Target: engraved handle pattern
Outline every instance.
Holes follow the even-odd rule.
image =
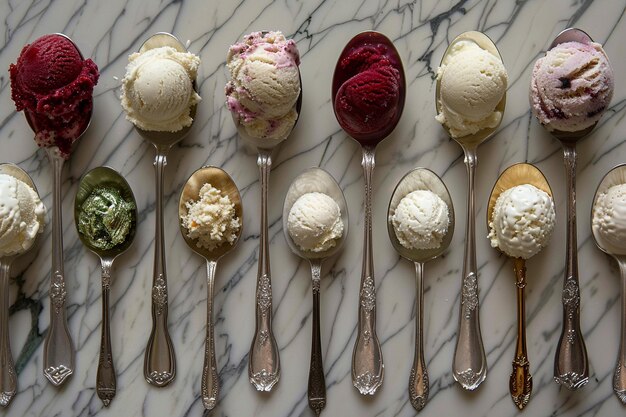
[[[105,407],[108,407],[110,403],[116,394],[116,374],[113,361],[110,333],[109,306],[109,297],[111,281],[111,271],[113,259],[102,259],[102,323],[100,353],[96,381],[96,389],[98,397],[101,399]]]
[[[61,183],[61,176],[64,160],[60,155],[56,147],[46,148],[47,155],[53,168],[53,198],[52,221],[52,262],[51,285],[49,294],[50,298],[50,324],[44,344],[44,374],[53,385],[59,386],[74,372],[75,360],[75,350],[68,327],[66,311],[66,298],[67,294],[64,276],[62,210]]]
[[[0,357],[0,406],[6,407],[15,395],[17,391],[17,378],[10,346],[9,319],[9,288],[10,268],[13,257],[0,259]]]
[[[614,374],[613,383],[613,389],[616,395],[622,403],[626,405],[626,257],[619,257],[617,258],[620,269],[621,279],[621,325],[620,344],[618,358]]]
[[[554,378],[556,382],[571,390],[577,389],[587,384],[589,374],[586,348],[580,328],[580,295],[578,274],[576,213],[576,151],[575,144],[563,143],[568,195],[567,204],[567,231],[566,268],[564,284],[562,293],[563,315],[563,326],[556,353],[554,373]]]
[[[166,163],[166,153],[161,149],[157,149],[157,154],[154,162],[156,174],[156,218],[155,251],[152,293],[152,312],[153,326],[146,350],[144,364],[144,377],[148,383],[160,387],[168,385],[175,378],[176,366],[174,348],[169,334],[167,321],[168,311],[168,297],[165,254],[164,249],[163,218],[163,188],[164,170]]]
[[[256,328],[249,356],[249,364],[248,373],[251,384],[259,391],[270,391],[280,377],[280,363],[278,347],[272,329],[272,296],[268,231],[267,206],[269,175],[271,167],[271,160],[270,151],[260,150],[257,161],[260,174],[261,202],[261,225],[259,258],[256,293],[256,309],[255,314]]]
[[[364,147],[362,163],[364,172],[365,190],[364,250],[359,299],[358,332],[353,354],[352,369],[352,378],[353,384],[362,395],[373,395],[383,382],[384,372],[384,367],[381,347],[376,332],[376,293],[374,275],[372,240],[372,176],[375,165],[374,147]]]
[[[459,328],[453,363],[453,377],[464,389],[474,390],[485,380],[487,372],[487,363],[481,334],[479,318],[479,298],[475,240],[475,173],[477,162],[476,147],[464,148],[468,179],[468,197],[466,235],[461,296]]]
[[[217,261],[207,261],[207,323],[205,345],[205,353],[202,377],[202,401],[205,409],[211,410],[216,406],[219,393],[219,380],[215,355],[214,326],[213,313],[214,282],[216,273]]]
[[[530,373],[526,341],[525,306],[524,290],[526,285],[526,273],[525,260],[517,257],[514,261],[514,267],[516,279],[517,297],[517,307],[518,327],[516,349],[515,357],[512,363],[512,372],[510,376],[509,388],[512,399],[515,405],[521,410],[528,404],[532,390],[532,377]]]
[[[416,296],[415,307],[416,315],[415,322],[416,326],[415,333],[415,351],[413,364],[410,375],[409,384],[409,400],[416,411],[421,411],[424,407],[428,399],[429,393],[429,382],[426,364],[424,359],[423,338],[423,279],[424,263],[415,262],[416,276]]]
[[[321,261],[311,261],[313,306],[312,311],[312,341],[310,365],[308,384],[308,402],[309,406],[314,412],[316,416],[320,415],[322,410],[326,404],[326,392],[325,379],[322,356],[320,329],[320,295],[321,265]]]

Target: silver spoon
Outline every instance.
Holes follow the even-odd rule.
[[[517,288],[517,317],[518,321],[516,351],[512,365],[513,369],[509,381],[509,390],[514,404],[521,410],[528,404],[532,390],[532,377],[530,373],[526,340],[525,301],[526,271],[526,260],[522,258],[513,258],[515,275],[515,284]],[[510,166],[502,173],[496,182],[491,193],[488,204],[486,220],[488,229],[492,219],[496,202],[501,193],[518,185],[529,184],[545,192],[552,198],[552,191],[545,177],[540,170],[531,164],[521,163]]]
[[[478,274],[476,260],[475,214],[475,172],[478,161],[477,154],[477,147],[494,134],[498,127],[482,129],[474,134],[464,136],[455,139],[463,149],[468,176],[468,190],[467,219],[460,309],[459,328],[453,363],[453,377],[464,389],[474,390],[485,380],[487,372],[487,363],[481,334],[479,316],[479,303]],[[470,31],[461,34],[452,41],[446,50],[442,58],[442,64],[455,44],[460,41],[471,41],[496,56],[502,61],[502,57],[491,39],[481,32]],[[438,115],[442,110],[439,101],[441,83],[439,78],[436,83],[435,103]],[[505,109],[506,97],[506,92],[495,110],[503,113]],[[443,125],[447,132],[451,137],[448,127]]]
[[[563,312],[563,325],[556,352],[554,368],[554,381],[573,391],[585,385],[588,381],[589,372],[586,348],[582,333],[580,329],[580,294],[578,272],[577,246],[576,207],[576,142],[591,132],[597,123],[579,132],[570,132],[552,131],[551,134],[560,141],[563,149],[566,174],[567,201],[566,266],[562,296]],[[587,43],[593,42],[589,35],[578,29],[570,28],[561,32],[552,43],[549,48],[550,50],[559,44],[572,41]]]
[[[310,168],[302,173],[293,181],[288,190],[284,201],[282,221],[284,234],[289,247],[294,253],[302,258],[309,260],[312,274],[313,307],[312,314],[312,341],[308,388],[308,404],[318,417],[326,404],[326,389],[322,356],[320,329],[320,292],[321,270],[324,260],[336,254],[342,247],[347,237],[349,220],[347,206],[343,192],[332,176],[322,168]],[[339,206],[342,220],[344,227],[342,236],[336,242],[335,246],[323,252],[315,252],[302,250],[294,242],[289,234],[287,221],[293,204],[303,195],[312,192],[319,192],[327,195],[333,199]]]
[[[598,197],[613,186],[617,185],[626,184],[626,164],[621,164],[610,170],[602,179],[598,186],[594,196],[591,213],[592,234],[598,248],[615,259],[619,266],[621,278],[622,305],[621,308],[621,325],[620,344],[618,358],[614,373],[613,382],[613,389],[616,395],[622,403],[626,405],[626,241],[619,248],[605,242],[599,230],[593,226],[594,211],[597,204]]]
[[[196,170],[187,181],[182,191],[179,202],[179,219],[187,215],[188,211],[185,203],[198,200],[200,189],[207,183],[220,190],[222,194],[228,196],[232,204],[234,204],[236,217],[240,219],[240,225],[235,241],[231,244],[226,242],[212,250],[197,246],[197,242],[187,236],[188,230],[179,222],[181,234],[189,247],[207,260],[207,323],[205,345],[205,354],[202,377],[202,385],[201,392],[203,404],[206,410],[211,410],[216,406],[219,392],[219,380],[215,355],[213,311],[214,283],[218,260],[235,247],[242,233],[243,213],[241,198],[238,188],[230,176],[224,171],[218,167],[208,166]]]
[[[348,125],[342,125],[343,129],[355,140],[361,145],[363,154],[362,165],[364,171],[365,197],[364,246],[359,301],[358,333],[353,352],[352,367],[352,378],[353,384],[362,395],[373,395],[382,384],[384,375],[384,365],[381,347],[376,332],[376,291],[374,277],[374,267],[372,241],[372,179],[375,162],[375,147],[386,138],[396,127],[404,108],[406,89],[405,77],[401,59],[392,42],[384,34],[374,31],[365,31],[352,38],[344,48],[338,59],[333,76],[332,95],[333,108],[338,116],[335,107],[336,95],[341,87],[352,75],[344,72],[340,65],[341,61],[355,49],[369,44],[386,46],[388,57],[400,74],[398,108],[392,121],[381,129],[373,132],[361,132],[352,130]],[[340,124],[341,118],[337,117]]]
[[[279,350],[272,329],[272,295],[271,278],[267,205],[269,181],[269,177],[272,161],[272,153],[275,147],[287,139],[291,131],[281,138],[264,138],[261,143],[257,138],[249,136],[243,126],[239,123],[235,114],[231,113],[239,135],[244,142],[258,152],[257,163],[260,175],[261,201],[261,215],[260,244],[256,290],[255,331],[250,350],[248,372],[250,383],[259,391],[269,392],[278,381],[280,377],[280,365]],[[297,118],[292,129],[296,126],[300,116],[303,96],[301,77],[300,80],[300,93],[296,103]]]
[[[193,121],[191,125],[175,132],[146,131],[134,126],[138,133],[155,147],[156,153],[154,163],[156,174],[156,215],[155,252],[152,291],[152,313],[153,325],[146,349],[144,361],[144,376],[147,382],[158,387],[166,386],[174,379],[176,372],[176,362],[174,349],[169,333],[167,320],[168,312],[168,296],[165,251],[165,242],[163,230],[163,189],[164,173],[167,162],[167,156],[172,146],[182,140],[189,132],[193,125]],[[140,53],[160,47],[169,46],[180,52],[188,52],[184,45],[172,34],[160,32],[147,39],[142,45],[139,51]],[[195,121],[196,105],[191,108],[191,117]],[[194,90],[196,87],[195,79],[193,80]]]
[[[31,247],[20,253],[4,257],[0,257],[0,406],[6,407],[15,395],[17,391],[17,376],[11,351],[10,343],[9,320],[9,284],[11,265],[16,258],[32,248],[37,246],[41,239],[41,233],[38,233]],[[9,163],[2,163],[0,166],[0,174],[4,174],[9,175],[27,184],[37,193],[37,189],[31,177],[24,171],[16,165]],[[45,224],[41,224],[40,227],[45,227]]]
[[[391,197],[388,209],[387,224],[388,233],[392,244],[397,252],[406,259],[414,263],[416,272],[416,293],[415,308],[416,314],[415,351],[413,364],[409,380],[409,400],[416,411],[422,410],[427,402],[429,393],[429,382],[423,347],[423,275],[425,263],[439,256],[447,249],[451,242],[455,225],[454,209],[451,197],[443,181],[431,170],[424,168],[415,168],[406,174],[397,185]],[[433,249],[408,249],[401,244],[396,235],[391,219],[400,201],[407,195],[415,190],[427,190],[436,194],[447,204],[449,212],[449,224],[447,232],[440,247]]]
[[[74,206],[74,215],[78,236],[86,247],[100,258],[102,271],[102,320],[100,354],[97,371],[96,384],[96,392],[106,408],[116,395],[116,376],[111,345],[109,303],[109,297],[112,280],[112,268],[114,260],[131,246],[136,232],[137,213],[135,197],[127,181],[116,171],[108,167],[97,167],[85,174],[79,183]],[[131,226],[124,242],[106,250],[93,245],[78,229],[78,220],[84,202],[97,187],[109,186],[119,191],[121,196],[127,201],[132,201],[136,206],[132,213]]]
[[[61,188],[62,182],[62,170],[65,160],[56,146],[44,148],[53,170],[52,242],[52,266],[50,294],[50,324],[44,344],[44,357],[43,362],[44,374],[53,385],[59,386],[74,372],[75,362],[75,348],[68,327],[65,304],[67,294],[64,274],[63,249],[62,204]],[[33,131],[37,131],[34,116],[29,111],[25,111],[26,120]],[[78,134],[76,140],[71,144],[74,146],[90,125],[92,114],[89,114],[89,121]],[[57,32],[57,35],[65,37],[73,44],[80,56],[85,59],[76,44],[66,35]]]

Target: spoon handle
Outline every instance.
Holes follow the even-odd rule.
[[[365,190],[364,248],[359,300],[358,333],[353,353],[352,368],[352,378],[353,384],[362,395],[373,395],[383,382],[384,372],[384,367],[381,347],[376,332],[376,291],[375,287],[372,242],[372,176],[375,165],[375,147],[364,147],[362,165],[364,170]]]
[[[52,262],[51,285],[49,294],[50,298],[50,324],[44,344],[44,374],[53,385],[59,386],[74,372],[75,354],[74,346],[69,332],[66,313],[66,286],[64,277],[63,248],[62,208],[61,185],[61,176],[64,160],[55,147],[45,149],[53,169],[53,198],[52,221]]]
[[[166,163],[166,154],[158,150],[154,163],[156,174],[156,219],[155,252],[152,293],[152,312],[153,326],[146,350],[144,364],[144,376],[148,383],[160,387],[166,386],[174,379],[176,371],[176,365],[174,349],[172,344],[167,325],[168,307],[168,298],[166,264],[164,249],[163,218],[163,190],[164,170]]]
[[[0,405],[6,407],[15,395],[17,390],[17,378],[10,346],[9,319],[9,286],[10,268],[12,259],[0,259]]]
[[[317,260],[311,260],[313,305],[312,312],[312,341],[310,365],[308,384],[308,403],[310,408],[314,411],[316,416],[319,416],[326,403],[326,388],[321,346],[320,325],[320,292],[321,270],[321,261]]]
[[[474,390],[485,380],[487,372],[487,363],[481,334],[479,318],[479,295],[477,265],[476,261],[475,212],[475,173],[477,162],[476,147],[464,148],[466,165],[468,176],[468,196],[466,234],[460,310],[459,329],[453,364],[453,377],[465,390]]]
[[[102,259],[102,319],[101,340],[99,361],[97,370],[96,385],[97,395],[102,401],[105,407],[107,407],[116,394],[116,375],[113,361],[110,332],[109,307],[109,297],[111,281],[111,271],[113,259]]]
[[[429,393],[429,379],[426,364],[424,359],[423,340],[423,278],[424,264],[420,262],[415,262],[416,276],[416,293],[415,308],[416,314],[415,323],[416,327],[415,334],[415,352],[413,366],[411,370],[409,382],[409,398],[412,405],[416,411],[421,411],[424,407],[428,399]]]
[[[617,258],[620,269],[621,279],[621,327],[620,344],[618,358],[614,374],[613,383],[613,388],[615,393],[622,403],[626,405],[626,259],[622,257]]]
[[[525,260],[520,258],[514,258],[514,267],[516,279],[517,297],[517,314],[518,322],[516,350],[515,357],[512,363],[512,372],[510,376],[509,388],[512,399],[515,405],[521,410],[528,404],[532,390],[532,377],[529,370],[529,365],[526,341],[525,300],[524,291],[526,284],[526,273]]]
[[[217,265],[216,261],[207,261],[207,321],[205,345],[205,353],[202,377],[202,401],[205,409],[211,410],[216,406],[219,392],[219,380],[215,355],[214,327],[213,312],[214,283]]]
[[[564,157],[566,172],[566,185],[568,195],[567,202],[567,232],[566,255],[566,271],[562,293],[563,315],[563,326],[556,353],[554,372],[554,381],[573,391],[583,386],[588,382],[588,364],[586,348],[580,328],[580,295],[578,273],[577,247],[576,210],[576,150],[574,144],[563,143]]]
[[[261,225],[259,259],[256,292],[256,328],[249,356],[249,364],[248,373],[251,384],[259,391],[270,391],[280,377],[280,363],[278,347],[272,329],[272,294],[269,250],[267,205],[269,174],[271,167],[271,156],[270,151],[260,150],[257,161],[260,173],[261,203]]]

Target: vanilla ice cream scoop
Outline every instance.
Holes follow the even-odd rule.
[[[336,245],[336,241],[342,237],[343,233],[344,227],[339,206],[331,197],[323,193],[317,192],[312,192],[303,195],[298,198],[293,205],[289,213],[287,222],[289,235],[295,244],[302,250],[316,252],[324,252]]]
[[[197,75],[200,57],[188,52],[180,52],[169,46],[164,46],[130,55],[125,77],[123,83],[121,102],[128,119],[140,129],[148,131],[176,132],[192,124],[191,108],[201,100],[200,96],[194,91],[193,82]]]
[[[46,209],[35,190],[24,182],[10,175],[0,174],[0,257],[22,254],[32,246],[38,233],[42,233],[44,229]]]
[[[437,75],[440,81],[440,94],[438,98],[441,111],[436,117],[437,121],[447,126],[453,139],[476,133],[483,129],[497,127],[503,114],[496,109],[503,97],[507,88],[508,78],[507,72],[501,60],[496,56],[470,40],[462,40],[453,44],[438,70]]]
[[[527,259],[538,253],[541,249],[547,245],[555,225],[555,212],[553,200],[549,194],[530,184],[523,184],[506,189],[498,196],[489,225],[490,232],[488,236],[491,242],[491,246],[499,249],[511,257]]]
[[[626,183],[613,186],[598,196],[593,208],[592,227],[595,235],[599,240],[600,245],[609,252],[618,255],[626,254]]]
[[[428,190],[416,190],[403,197],[394,212],[390,217],[397,238],[401,245],[408,249],[435,249],[441,247],[443,240],[447,233],[450,221],[449,216],[449,209],[446,203],[436,194]]]

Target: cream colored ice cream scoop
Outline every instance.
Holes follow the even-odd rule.
[[[306,251],[321,252],[325,251],[336,245],[336,240],[342,237],[344,227],[339,206],[331,197],[326,194],[319,192],[312,192],[301,195],[294,203],[288,215],[287,229],[290,237],[299,248]]]
[[[529,366],[526,342],[525,306],[524,289],[526,285],[526,259],[534,255],[546,245],[554,228],[555,215],[551,189],[546,179],[539,169],[529,164],[521,163],[510,166],[502,173],[495,184],[490,196],[487,211],[487,221],[492,245],[514,259],[515,282],[517,289],[517,307],[518,328],[515,358],[512,363],[513,370],[510,376],[509,387],[513,402],[519,409],[523,409],[529,401],[533,386]]]

